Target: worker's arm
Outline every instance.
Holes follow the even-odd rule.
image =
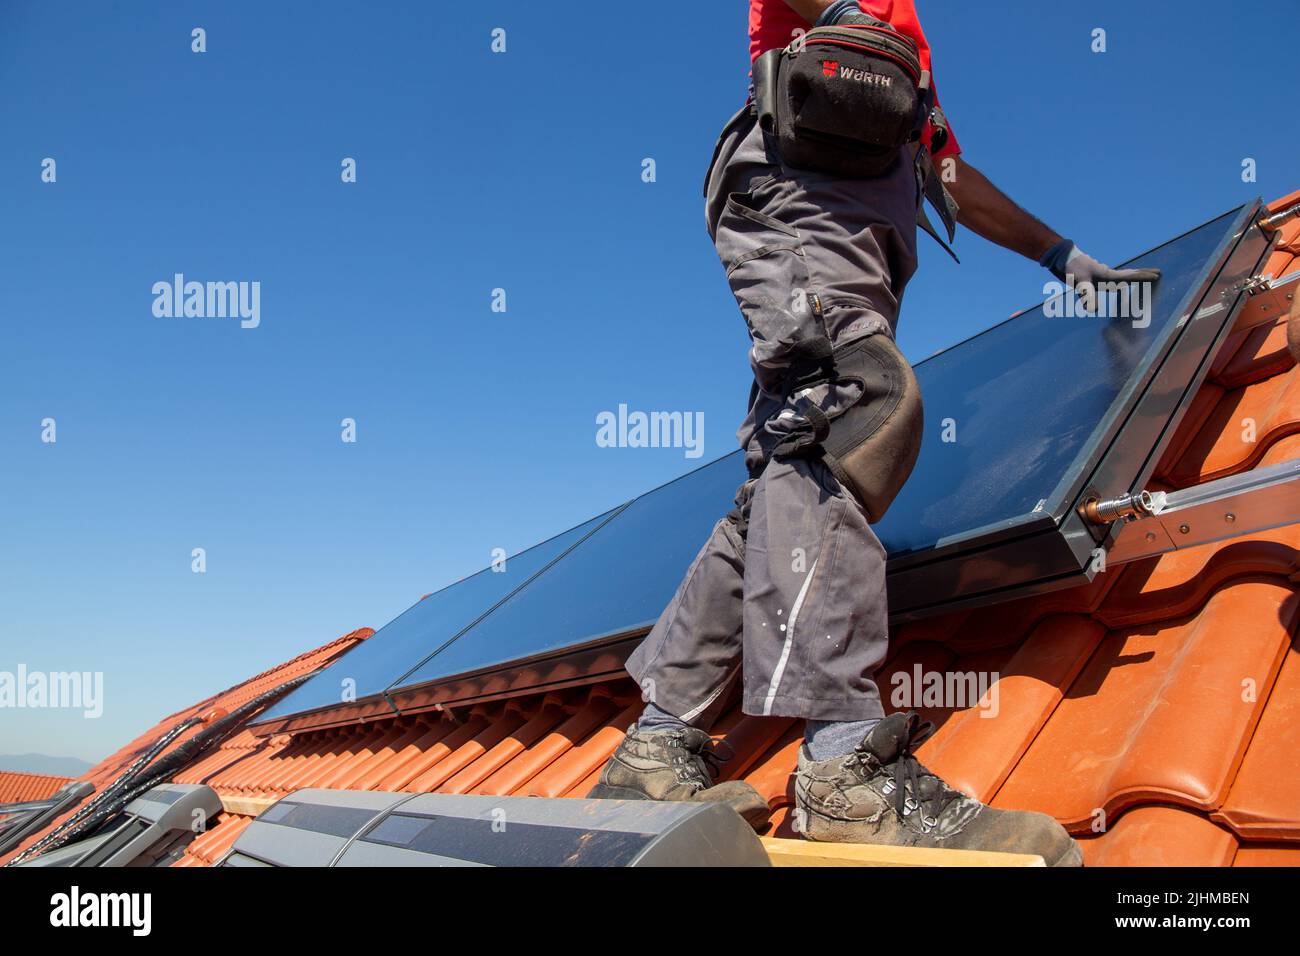
[[[959,223],[984,238],[1038,262],[1053,247],[1062,241],[1062,237],[1014,202],[977,169],[958,156],[951,159],[956,165],[952,176],[944,176],[945,184],[960,208],[958,218]],[[939,160],[941,166],[949,160]]]
[[[1010,199],[977,169],[958,156],[951,160],[956,163],[955,176],[945,178],[945,184],[959,206],[958,222],[984,238],[1038,262],[1077,292],[1085,311],[1094,312],[1096,302],[1095,289],[1098,283],[1115,283],[1153,281],[1159,278],[1160,272],[1152,269],[1116,270],[1083,253],[1072,241],[1065,239]]]

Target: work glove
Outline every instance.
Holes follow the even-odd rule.
[[[890,27],[887,23],[862,12],[858,0],[837,0],[825,9],[814,25],[818,27],[837,25],[864,25]]]
[[[1069,240],[1062,240],[1050,249],[1039,261],[1059,279],[1074,290],[1083,309],[1090,314],[1096,312],[1097,302],[1096,288],[1098,283],[1122,283],[1153,282],[1161,276],[1159,269],[1114,269],[1090,257]]]

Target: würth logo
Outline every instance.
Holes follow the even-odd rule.
[[[837,61],[824,61],[823,70],[825,76],[832,76],[837,69],[841,79],[857,82],[879,87],[888,87],[892,85],[892,77],[887,75],[874,73],[868,70],[840,67]]]

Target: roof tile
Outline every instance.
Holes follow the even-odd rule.
[[[1199,434],[1187,444],[1186,450],[1176,462],[1158,474],[1161,479],[1174,487],[1186,487],[1249,469],[1255,465],[1275,442],[1300,431],[1300,378],[1293,367],[1286,373],[1249,386],[1224,391],[1215,404]]]
[[[1222,588],[1195,617],[1110,632],[993,802],[996,806],[1044,809],[1072,829],[1086,829],[1100,808],[1110,816],[1140,801],[1160,801],[1207,809],[1219,806],[1264,704],[1242,693],[1243,681],[1270,688],[1289,643],[1297,606],[1295,591],[1271,581],[1242,580]],[[1249,619],[1249,628],[1235,626]]]
[[[1247,845],[1239,846],[1232,863],[1233,867],[1293,867],[1300,866],[1300,845],[1270,844]]]
[[[1297,764],[1300,759],[1300,650],[1293,645],[1269,694],[1269,704],[1256,728],[1227,800],[1213,817],[1231,827],[1240,836],[1251,839],[1300,839],[1300,771]]]
[[[956,712],[919,751],[920,759],[951,784],[985,802],[995,794],[1057,707],[1064,694],[1100,642],[1106,630],[1089,617],[1063,615],[1044,620],[1008,660],[998,679],[981,703],[984,707],[972,707]]]
[[[52,795],[61,787],[73,779],[67,777],[26,773],[13,771],[0,771],[0,804],[14,803],[41,800]]]
[[[1090,867],[1111,866],[1182,867],[1193,866],[1225,866],[1231,864],[1238,849],[1232,835],[1200,815],[1172,807],[1149,806],[1136,809],[1120,818],[1109,831],[1099,836],[1080,839],[1085,865]]]

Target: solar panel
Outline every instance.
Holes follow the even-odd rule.
[[[417,685],[448,676],[639,633],[652,624],[672,596],[686,568],[720,517],[731,507],[736,489],[746,476],[740,457],[732,454],[638,498],[530,584],[507,599],[497,609],[400,681],[398,686]]]
[[[1061,495],[1052,495],[1132,377],[1135,369],[1180,318],[1179,306],[1230,224],[1231,213],[1133,261],[1132,267],[1162,269],[1146,323],[1085,316],[1046,318],[1041,304],[915,366],[924,401],[927,427],[915,471],[876,530],[891,556],[926,549],[991,528],[1032,520],[1050,503],[1058,518]]]
[[[1257,201],[1225,214],[1131,261],[1130,265],[1163,270],[1144,315],[1126,318],[1050,317],[1051,299],[915,366],[925,404],[926,428],[917,469],[876,531],[887,549],[891,615],[897,620],[1083,582],[1095,574],[1095,552],[1113,542],[1114,527],[1090,525],[1081,514],[1084,502],[1142,489],[1229,329],[1244,294],[1244,281],[1259,267],[1269,242],[1256,226],[1260,205]],[[344,659],[359,675],[357,697],[382,691],[402,711],[536,687],[557,686],[618,671],[626,652],[655,620],[745,475],[740,453],[733,453],[548,543],[508,582],[469,579],[419,604]],[[330,705],[338,696],[338,665],[283,701],[267,718]]]
[[[618,508],[482,570],[421,600],[325,670],[297,688],[258,718],[257,723],[356,701],[352,718],[393,712],[391,707],[376,695],[524,584],[614,515]]]
[[[926,430],[915,473],[876,530],[889,553],[890,616],[898,620],[1090,579],[1095,551],[1109,542],[1110,529],[1092,527],[1077,513],[1084,500],[1142,490],[1231,323],[1246,279],[1258,268],[1268,243],[1255,225],[1260,204],[1254,202],[1215,219],[1125,264],[1163,270],[1144,318],[1049,317],[1040,305],[916,366],[925,406]]]

